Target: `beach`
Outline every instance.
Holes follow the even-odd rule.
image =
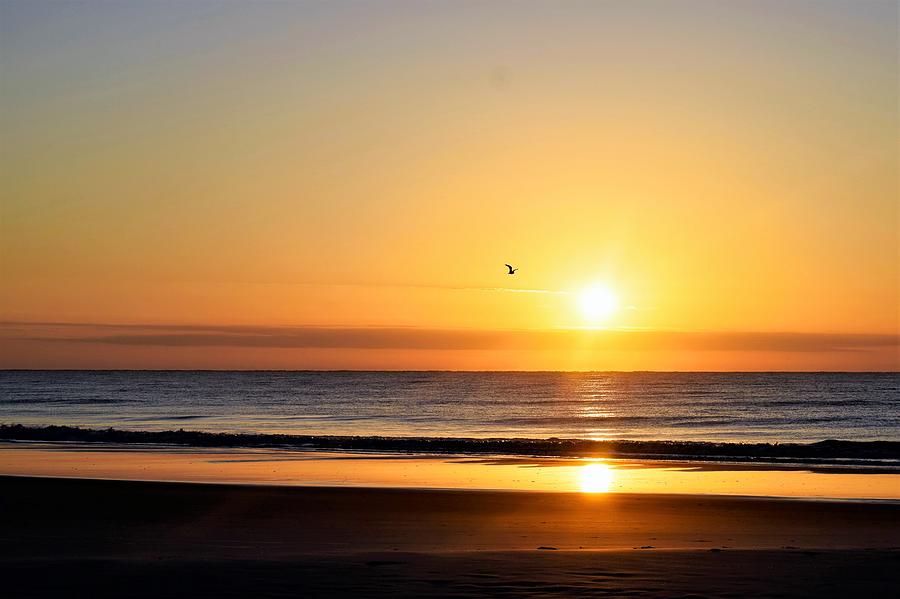
[[[900,585],[900,490],[893,443],[874,458],[845,458],[841,444],[830,458],[773,462],[688,459],[663,454],[653,459],[431,453],[321,449],[299,446],[238,446],[260,440],[244,436],[183,436],[219,446],[146,443],[167,437],[69,429],[12,428],[1,429],[18,437],[57,436],[130,439],[134,442],[6,440],[0,442],[0,578],[12,597],[88,596],[95,597],[380,597],[561,597],[586,596],[693,597],[827,597],[890,596]],[[850,445],[848,451],[869,453],[866,445]],[[782,450],[803,453],[807,445]]]
[[[217,596],[588,596],[835,596],[890,596],[899,586],[900,505],[896,503],[782,499],[696,495],[540,493],[496,491],[302,487],[112,481],[0,476],[0,526],[3,584],[12,597],[67,595],[212,597]]]
[[[878,374],[416,373],[5,372],[0,380],[0,525],[0,577],[4,597],[578,597],[878,597],[895,595],[900,585],[900,443],[896,438],[895,375]]]

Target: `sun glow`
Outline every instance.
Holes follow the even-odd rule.
[[[591,463],[581,467],[579,474],[579,481],[581,493],[603,493],[608,492],[613,480],[613,474],[612,470],[608,465],[601,463]]]
[[[579,307],[584,317],[589,320],[594,321],[599,321],[606,320],[614,314],[618,307],[618,299],[614,292],[603,284],[596,284],[581,292],[579,296]]]

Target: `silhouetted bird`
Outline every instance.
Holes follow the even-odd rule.
[[[518,269],[517,268],[513,268],[511,265],[507,264],[504,265],[508,268],[508,274],[513,276]]]

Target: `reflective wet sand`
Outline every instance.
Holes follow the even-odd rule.
[[[633,596],[648,597],[886,597],[896,595],[900,506],[897,502],[833,501],[651,493],[572,493],[174,483],[0,476],[0,576],[9,597],[216,597],[296,596],[317,597],[533,597]],[[588,471],[602,487],[602,468]],[[472,465],[475,469],[490,470],[494,466]]]
[[[210,450],[190,448],[117,446],[82,444],[0,443],[0,474],[61,477],[304,486],[336,486],[539,491],[543,492],[711,494],[752,496],[900,500],[900,475],[888,469],[817,468],[717,463],[640,462],[621,460],[572,460],[521,458],[484,458],[272,450]]]

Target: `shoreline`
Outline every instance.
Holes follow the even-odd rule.
[[[231,433],[183,430],[151,431],[119,429],[94,429],[61,425],[29,426],[18,424],[0,424],[0,441],[91,442],[130,445],[144,444],[204,448],[316,450],[336,450],[447,455],[486,456],[608,458],[651,461],[656,460],[845,466],[900,468],[900,441],[856,441],[826,440],[810,443],[745,443],[702,441],[668,441],[602,440],[547,438],[484,438],[357,436],[255,433]]]
[[[357,450],[335,450],[272,448],[224,448],[72,442],[0,441],[0,475],[142,481],[215,483],[288,487],[329,487],[480,490],[591,494],[652,494],[663,495],[807,498],[845,500],[900,501],[898,468],[830,466],[802,464],[739,463],[666,460],[645,461],[616,458],[570,458],[361,452]]]

